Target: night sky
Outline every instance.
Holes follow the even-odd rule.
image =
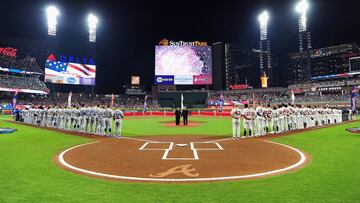
[[[154,47],[163,38],[179,41],[206,41],[210,43],[217,42],[232,42],[249,49],[258,48],[259,34],[257,16],[262,10],[266,9],[270,12],[269,33],[272,44],[272,50],[276,56],[280,58],[280,68],[286,70],[286,54],[298,51],[298,32],[297,15],[294,11],[294,6],[298,0],[259,0],[219,1],[215,4],[200,0],[194,1],[183,0],[176,3],[172,1],[149,1],[145,3],[138,1],[124,0],[114,3],[98,0],[74,1],[0,1],[0,36],[43,40],[47,37],[47,29],[45,13],[46,6],[54,3],[60,10],[57,38],[62,46],[67,46],[67,50],[85,43],[88,38],[86,19],[89,12],[96,14],[100,19],[97,35],[97,91],[102,93],[121,92],[124,84],[130,84],[130,75],[140,75],[142,83],[149,89],[153,83],[154,65]],[[313,47],[317,48],[344,43],[360,42],[360,19],[359,15],[360,1],[350,0],[312,0],[310,4],[310,10],[308,16],[308,27],[312,34]]]

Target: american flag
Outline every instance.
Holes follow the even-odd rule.
[[[351,96],[351,105],[352,111],[356,111],[357,95],[357,90],[355,86],[352,87]]]
[[[223,97],[223,95],[222,92],[219,98],[219,102],[218,100],[219,104],[219,111],[222,112],[224,100]]]
[[[146,113],[147,109],[147,100],[148,96],[146,95],[144,99],[144,103],[143,112]]]
[[[17,88],[13,96],[12,101],[12,106],[13,112],[16,108],[17,98],[18,93],[18,89]]]
[[[81,78],[95,78],[96,69],[96,65],[92,65],[73,63],[63,62],[59,61],[55,61],[47,60],[45,65],[47,70],[46,71],[48,75],[61,76],[59,75],[65,74],[69,74],[76,77]]]
[[[114,101],[115,97],[113,93],[111,96],[111,106],[113,109],[114,105]]]
[[[70,91],[68,98],[68,107],[71,108],[72,92]]]

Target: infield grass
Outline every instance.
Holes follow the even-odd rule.
[[[107,181],[80,175],[61,169],[54,164],[53,159],[56,154],[69,147],[91,141],[91,139],[69,135],[52,131],[5,122],[6,117],[1,117],[0,126],[18,128],[17,132],[10,134],[0,134],[0,202],[360,202],[360,134],[353,134],[345,131],[346,128],[360,126],[360,122],[351,123],[339,126],[311,131],[289,136],[273,139],[274,141],[290,145],[311,154],[313,160],[305,168],[286,174],[254,180],[208,183],[182,184],[164,184],[130,183]],[[173,120],[173,118],[153,118],[136,118],[124,120],[124,135],[131,136],[170,135],[176,134],[230,136],[231,132],[231,122],[229,118],[217,118],[195,117],[190,119],[207,122],[199,127],[189,128],[171,128],[158,125],[159,121]]]

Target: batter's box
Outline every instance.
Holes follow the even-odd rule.
[[[199,160],[198,151],[216,151],[223,150],[222,146],[219,143],[215,142],[190,142],[190,149],[186,145],[183,147],[177,147],[174,142],[153,142],[149,141],[151,142],[145,142],[139,149],[139,150],[143,150],[164,151],[163,155],[161,159],[164,160]],[[187,147],[188,152],[184,151],[182,150],[184,149],[186,150]]]
[[[192,145],[192,149],[199,150],[199,151],[204,150],[223,150],[222,146],[218,143],[216,142],[193,142]]]
[[[147,142],[138,149],[140,150],[168,150],[173,148],[173,143],[171,142]]]

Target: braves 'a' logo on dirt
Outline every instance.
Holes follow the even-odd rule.
[[[166,177],[172,174],[177,174],[181,173],[186,176],[191,177],[198,177],[199,175],[199,173],[195,173],[196,169],[194,168],[189,168],[193,165],[189,164],[186,164],[188,165],[181,165],[168,169],[167,171],[161,172],[155,175],[150,174],[149,176],[151,177],[158,178]]]

